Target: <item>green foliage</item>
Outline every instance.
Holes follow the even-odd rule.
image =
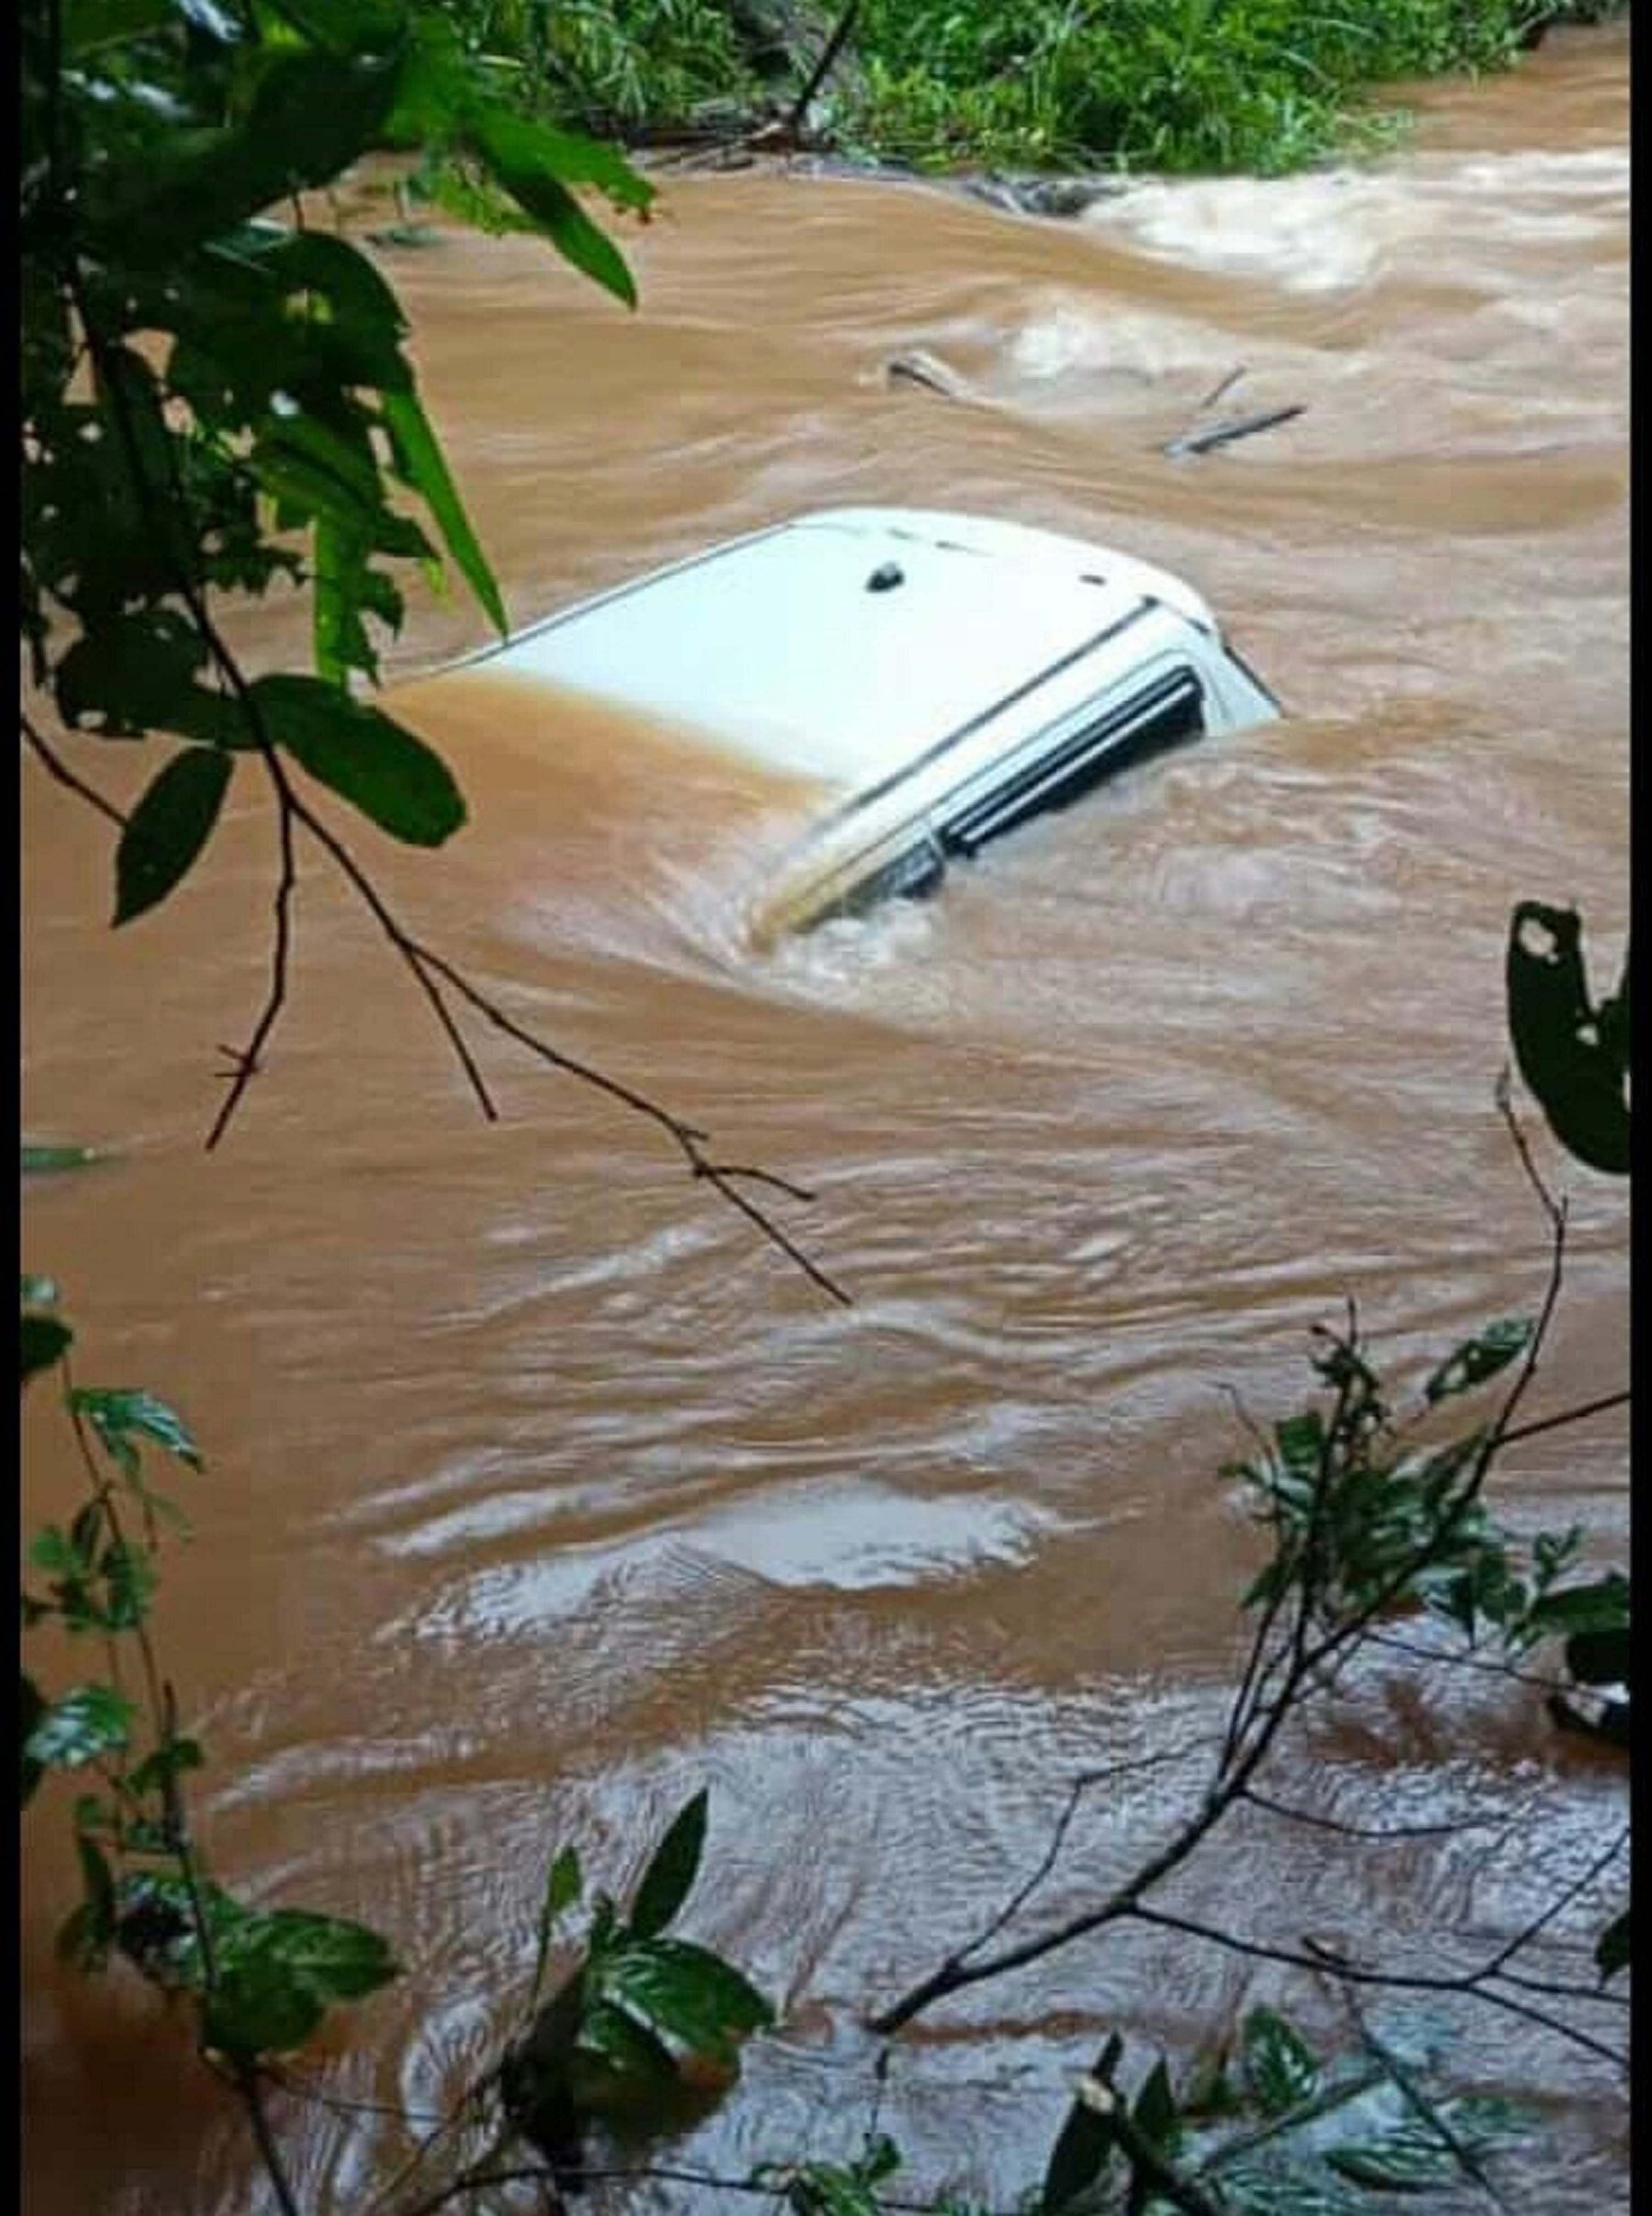
[[[870,2135],[860,2154],[848,2163],[813,2161],[786,2170],[773,2165],[760,2168],[753,2182],[764,2183],[773,2176],[783,2188],[783,2206],[796,2216],[879,2216],[881,2206],[875,2188],[900,2169],[903,2161],[897,2145],[886,2134]]]
[[[1467,2173],[1479,2182],[1478,2155],[1526,2129],[1526,2118],[1507,2103],[1471,2096],[1433,2095],[1421,2078],[1438,2058],[1432,2053],[1414,2071],[1399,2061],[1400,2034],[1378,2059],[1323,2055],[1278,2010],[1257,2006],[1241,2024],[1242,2079],[1213,2101],[1208,2071],[1177,2092],[1162,2057],[1151,2065],[1132,2104],[1113,2084],[1125,2045],[1115,2032],[1085,2078],[1051,2153],[1037,2207],[1039,2213],[1121,2207],[1155,2216],[1181,2205],[1167,2188],[1169,2172],[1197,2185],[1205,2201],[1236,2216],[1371,2216],[1370,2194],[1452,2184]],[[1127,2187],[1110,2182],[1107,2168],[1122,2152],[1129,2172]]]
[[[1501,66],[1515,54],[1528,12],[1522,0],[1488,0],[1467,9],[1451,0],[1369,0],[1357,10],[1279,0],[867,0],[855,34],[865,78],[845,127],[866,147],[930,163],[968,159],[1005,165],[1115,165],[1168,170],[1287,170],[1369,138],[1383,120],[1358,109],[1364,88],[1403,76]]]
[[[692,124],[710,103],[747,105],[756,97],[759,87],[730,9],[716,0],[562,0],[554,8],[539,0],[450,0],[447,9],[470,55],[491,75],[502,96],[512,98],[528,112],[558,115],[606,135],[647,126],[658,132]]]
[[[127,821],[117,849],[115,925],[127,922],[163,900],[195,861],[216,823],[232,772],[232,757],[222,749],[191,745],[173,758],[156,777]]]
[[[626,302],[635,298],[622,258],[573,195],[589,188],[621,207],[644,209],[651,189],[612,151],[520,115],[441,10],[402,0],[353,0],[317,11],[265,0],[231,11],[188,0],[71,7],[59,40],[42,0],[25,11],[22,102],[22,638],[30,674],[71,729],[107,740],[165,735],[186,743],[157,774],[125,827],[116,856],[115,922],[133,920],[173,893],[211,840],[239,748],[263,754],[279,797],[290,764],[349,800],[394,837],[434,846],[464,821],[458,788],[428,746],[347,692],[352,678],[377,679],[379,637],[400,627],[405,565],[432,566],[442,548],[501,631],[505,607],[421,403],[396,295],[368,257],[347,240],[306,228],[295,200],[377,148],[472,165],[522,222]],[[222,598],[262,594],[279,581],[311,588],[314,676],[275,673],[248,684],[225,646],[213,610]]]
[[[1100,2179],[1117,2145],[1117,2127],[1113,2094],[1113,2078],[1123,2053],[1124,2040],[1117,2033],[1112,2034],[1090,2070],[1054,2144],[1044,2176],[1038,2207],[1040,2216],[1056,2216]]]
[[[710,1949],[663,1934],[687,1900],[701,1864],[708,1800],[704,1789],[685,1804],[661,1838],[638,1881],[627,1917],[605,1893],[594,1893],[585,1944],[552,1998],[536,2009],[525,2032],[508,2050],[499,2080],[507,2114],[516,2128],[558,2162],[571,2160],[587,2120],[595,2115],[669,2103],[690,2074],[698,2084],[732,2078],[743,2039],[772,2022],[772,2010],[743,1974]],[[553,1926],[580,1901],[583,1887],[578,1856],[564,1846],[552,1862],[539,1920],[531,2008],[542,1987]]]
[[[1488,1325],[1472,1339],[1458,1346],[1429,1376],[1424,1387],[1425,1399],[1432,1404],[1468,1391],[1500,1373],[1527,1348],[1535,1327],[1529,1318],[1505,1318]]]
[[[59,1935],[63,1959],[88,1970],[100,1967],[115,1949],[156,1984],[189,1995],[199,2010],[203,2044],[242,2067],[305,2042],[333,2003],[362,1997],[397,1973],[386,1942],[362,1924],[300,1911],[248,1909],[205,1877],[187,1823],[183,1782],[205,1760],[200,1743],[178,1731],[170,1694],[163,1686],[148,1629],[157,1582],[157,1514],[171,1507],[145,1480],[143,1456],[157,1450],[195,1472],[203,1467],[200,1449],[178,1412],[146,1389],[68,1387],[62,1396],[87,1458],[88,1495],[67,1526],[48,1524],[32,1536],[27,1560],[46,1586],[22,1597],[25,1627],[51,1621],[69,1635],[96,1633],[107,1645],[113,1671],[122,1640],[137,1647],[151,1703],[145,1710],[115,1683],[82,1683],[50,1699],[28,1675],[22,1678],[22,1799],[28,1803],[47,1770],[91,1772],[104,1790],[82,1794],[75,1805],[73,1836],[83,1896]],[[58,1295],[47,1279],[23,1277],[24,1373],[60,1364],[69,1328],[48,1313]],[[54,1353],[29,1344],[28,1325],[54,1324],[64,1335]],[[148,1544],[131,1536],[122,1519],[128,1506],[138,1510]]]
[[[96,1684],[72,1689],[48,1706],[23,1742],[24,1757],[43,1768],[74,1768],[128,1747],[135,1710],[133,1702],[111,1687]]]
[[[1327,1625],[1348,1622],[1374,1609],[1386,1614],[1421,1609],[1446,1621],[1471,1641],[1489,1633],[1516,1653],[1572,1630],[1627,1631],[1628,1583],[1618,1573],[1587,1585],[1556,1585],[1581,1542],[1578,1530],[1521,1538],[1496,1521],[1484,1497],[1482,1478],[1495,1448],[1496,1427],[1484,1424],[1442,1445],[1414,1449],[1391,1418],[1386,1392],[1352,1326],[1347,1337],[1322,1332],[1312,1366],[1331,1395],[1329,1407],[1311,1407],[1276,1424],[1272,1438],[1224,1473],[1241,1477],[1275,1541],[1273,1556],[1244,1597],[1247,1606],[1274,1606],[1293,1588],[1310,1588],[1315,1615]],[[1428,1375],[1420,1413],[1486,1383],[1529,1348],[1532,1327],[1522,1320],[1503,1319],[1458,1347]]]
[[[1242,2054],[1245,2084],[1251,2096],[1265,2116],[1279,2116],[1313,2099],[1319,2089],[1319,2065],[1301,2034],[1273,2010],[1259,2006],[1249,2012],[1242,2024]]]

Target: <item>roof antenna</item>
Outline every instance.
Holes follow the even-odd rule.
[[[884,592],[899,586],[904,582],[904,573],[897,563],[891,561],[881,564],[871,573],[866,582],[866,590],[873,592]]]

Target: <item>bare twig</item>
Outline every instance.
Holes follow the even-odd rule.
[[[1205,1734],[1187,1745],[1123,1761],[1079,1774],[1073,1781],[1042,1858],[1030,1875],[976,1936],[955,1951],[953,1961],[962,1963],[986,1945],[1011,1922],[1051,1873],[1084,1794],[1098,1784],[1184,1759],[1213,1744],[1215,1734]]]
[[[642,1093],[576,1057],[558,1050],[514,1021],[455,967],[408,933],[348,847],[293,788],[253,690],[212,617],[200,582],[177,550],[157,489],[147,477],[118,360],[87,309],[83,286],[71,286],[102,389],[108,393],[133,483],[170,555],[176,588],[225,684],[238,705],[275,791],[280,831],[280,867],[275,898],[275,934],[270,986],[247,1049],[232,1057],[230,1089],[213,1123],[206,1142],[209,1150],[219,1142],[246,1090],[287,997],[293,884],[293,823],[301,823],[344,873],[413,976],[459,1062],[484,1116],[496,1121],[497,1113],[484,1077],[443,993],[443,984],[541,1059],[653,1122],[674,1138],[691,1168],[834,1302],[851,1305],[847,1293],[743,1188],[755,1180],[799,1197],[804,1190],[768,1173],[717,1162],[706,1150],[706,1135]],[[170,498],[178,514],[188,514],[188,496],[169,445]]]
[[[1212,389],[1197,404],[1195,414],[1202,414],[1216,404],[1246,373],[1246,366],[1242,364],[1236,366],[1224,375]]]
[[[20,711],[20,724],[23,737],[45,769],[56,780],[124,831],[127,819],[120,810],[67,766],[26,713]]]
[[[1304,412],[1304,403],[1295,403],[1224,421],[1202,430],[1190,430],[1163,444],[1159,451],[1168,457],[1195,456],[1291,421]]]
[[[1507,1942],[1477,1975],[1487,1976],[1501,1973],[1502,1966],[1528,1944],[1605,1871],[1629,1844],[1630,1831],[1626,1825],[1578,1878],[1563,1889],[1527,1926]]]
[[[1354,1388],[1360,1376],[1357,1315],[1351,1301],[1334,1411],[1323,1431],[1315,1483],[1300,1537],[1280,1533],[1291,1576],[1280,1579],[1265,1604],[1230,1715],[1214,1779],[1201,1803],[1136,1873],[1095,1906],[1048,1930],[972,1962],[958,1952],[870,2022],[872,2030],[887,2036],[952,1991],[1023,1967],[1126,1917],[1147,1915],[1143,1899],[1192,1855],[1248,1788],[1290,1714],[1313,1688],[1344,1663],[1381,1616],[1450,1542],[1479,1498],[1493,1462],[1538,1367],[1563,1280],[1568,1212],[1544,1187],[1506,1101],[1501,1099],[1526,1173],[1534,1185],[1550,1225],[1550,1264],[1544,1299],[1523,1358],[1494,1419],[1474,1449],[1466,1474],[1439,1511],[1431,1530],[1354,1609],[1334,1613],[1316,1636],[1322,1604],[1316,1547],[1336,1454],[1351,1426],[1383,1421],[1381,1406],[1369,1394],[1356,1402]],[[1279,1644],[1268,1649],[1289,1596],[1291,1621]]]
[[[794,141],[801,136],[809,110],[835,63],[853,28],[860,9],[860,0],[847,0],[814,67],[802,88],[786,119],[786,132]]]
[[[287,996],[292,933],[292,902],[297,880],[293,830],[294,816],[289,790],[278,774],[275,785],[280,863],[274,897],[270,982],[268,995],[246,1049],[233,1056],[229,1086],[206,1142],[207,1152],[215,1148],[232,1117],[248,1084],[260,1067],[259,1056],[278,1019]]]
[[[1376,2033],[1361,2007],[1353,1984],[1343,1980],[1343,1997],[1357,2030],[1369,2053],[1381,2065],[1407,2104],[1456,2160],[1465,2174],[1476,2182],[1497,2207],[1507,2210],[1508,2206],[1482,2168],[1474,2152],[1451,2127],[1435,2102],[1430,2100],[1400,2056]]]
[[[1134,1902],[1125,1912],[1137,1921],[1204,1940],[1249,1959],[1271,1961],[1298,1967],[1329,1973],[1366,1986],[1434,1991],[1476,1998],[1547,2028],[1595,2055],[1621,2067],[1627,2065],[1626,2055],[1575,2027],[1501,1992],[1478,1985],[1484,1970],[1456,1974],[1377,1971],[1353,1963],[1335,1950],[1305,1938],[1300,1949],[1285,1948],[1252,1940],[1178,1914]]]
[[[1469,1830],[1495,1828],[1501,1819],[1490,1817],[1470,1818],[1444,1823],[1367,1826],[1282,1803],[1249,1786],[1245,1788],[1242,1797],[1258,1808],[1287,1820],[1345,1837],[1378,1843],[1455,1835]]]
[[[1505,1447],[1630,1403],[1631,1396],[1630,1388],[1617,1391],[1505,1431],[1501,1442]]]

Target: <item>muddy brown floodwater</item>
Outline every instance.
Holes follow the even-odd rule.
[[[407,1966],[311,2065],[336,2093],[432,2109],[476,2069],[521,1986],[546,1853],[564,1836],[610,1883],[695,1784],[712,1787],[710,1859],[689,1928],[737,1953],[784,2007],[737,2099],[675,2151],[721,2166],[856,2143],[871,2084],[862,2014],[929,1968],[1029,1870],[1075,1770],[1181,1744],[1219,1714],[1256,1543],[1218,1467],[1242,1443],[1227,1387],[1266,1417],[1299,1398],[1310,1328],[1354,1293],[1381,1351],[1409,1373],[1488,1316],[1536,1306],[1546,1243],[1497,1115],[1502,930],[1515,897],[1579,898],[1604,976],[1616,974],[1628,892],[1627,32],[1559,36],[1506,79],[1428,90],[1411,145],[1374,166],[1272,182],[1148,183],[1068,225],[1017,219],[937,189],[771,176],[668,180],[656,220],[626,237],[644,305],[628,317],[529,241],[463,238],[389,253],[438,420],[518,623],[648,565],[813,505],[903,502],[999,514],[1115,543],[1187,575],[1286,700],[1285,722],[1149,766],[954,876],[941,899],[754,956],[741,907],[808,800],[681,741],[475,685],[404,699],[460,774],[473,821],[439,859],[360,847],[421,931],[544,1031],[818,1195],[786,1219],[855,1297],[834,1309],[682,1169],[660,1133],[492,1042],[502,1121],[484,1125],[404,975],[312,857],[303,883],[293,1001],[229,1141],[204,1159],[219,1042],[244,1037],[264,982],[274,833],[249,786],[197,883],[113,941],[100,822],[27,773],[25,1128],[114,1148],[110,1164],[27,1194],[27,1259],[65,1285],[83,1382],[148,1384],[182,1405],[210,1457],[163,1593],[163,1653],[211,1750],[200,1811],[213,1866],[253,1895],[368,1916]],[[1499,1680],[1417,1702],[1396,1676],[1292,1745],[1275,1790],[1354,1819],[1524,1809],[1535,1825],[1346,1855],[1259,1812],[1174,1881],[1175,1905],[1285,1944],[1306,1932],[1435,1964],[1442,1931],[1487,1950],[1600,1850],[1621,1789]],[[1112,2023],[1180,2052],[1268,1973],[1161,1935],[1111,1935],[940,2008],[902,2042],[884,2105],[916,2192],[956,2179],[1002,2206],[1038,2174],[1078,2066]],[[35,2216],[262,2207],[240,2121],[142,1993],[77,1985],[50,1959],[71,1863],[56,1800],[28,1824],[25,2198]],[[1456,2050],[1469,2078],[1539,2102],[1549,2137],[1509,2172],[1517,2204],[1567,2216],[1621,2205],[1627,2112],[1612,2069],[1498,2018]],[[1624,1194],[1544,1153],[1575,1197],[1574,1259],[1532,1411],[1614,1389],[1628,1376]],[[1501,1498],[1522,1524],[1580,1522],[1610,1560],[1626,1524],[1626,1427],[1617,1415],[1511,1450]],[[1125,1778],[1078,1823],[1041,1912],[1069,1913],[1162,1831],[1192,1785],[1173,1767]],[[349,2206],[397,2127],[278,2099],[306,2207]],[[1237,405],[1305,404],[1290,425],[1193,462],[1156,452],[1238,365]],[[406,680],[482,635],[460,600],[421,612],[395,661]],[[75,1481],[49,1407],[25,1425],[36,1516]],[[886,357],[922,346],[965,379],[967,403],[883,380]],[[303,649],[291,609],[243,627],[255,662]],[[1599,1890],[1555,1927],[1563,1971],[1606,1916]],[[744,2205],[661,2188],[638,2206]]]

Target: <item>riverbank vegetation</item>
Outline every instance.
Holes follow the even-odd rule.
[[[304,870],[335,872],[362,905],[490,1115],[487,1082],[462,1024],[510,1040],[638,1116],[827,1295],[844,1296],[764,1210],[798,1189],[712,1154],[705,1134],[529,1031],[404,921],[354,851],[353,822],[434,849],[464,821],[458,785],[425,743],[361,698],[403,612],[398,579],[445,554],[501,629],[500,594],[422,408],[398,300],[378,266],[344,237],[304,226],[299,199],[377,148],[460,158],[587,276],[632,300],[626,264],[570,188],[639,208],[649,189],[610,150],[522,115],[444,15],[395,0],[219,9],[196,0],[37,1],[25,14],[22,122],[24,744],[112,834],[114,925],[131,926],[172,896],[213,840],[231,782],[268,811],[273,835],[270,969],[208,1141],[225,1136],[280,1022]],[[1423,1701],[1451,1663],[1531,1680],[1614,1763],[1628,1732],[1629,1580],[1564,1532],[1521,1536],[1498,1520],[1490,1480],[1507,1443],[1600,1412],[1524,1405],[1562,1292],[1567,1216],[1505,1112],[1550,1231],[1549,1270],[1530,1318],[1498,1320],[1439,1358],[1403,1421],[1353,1314],[1317,1342],[1311,1403],[1273,1420],[1229,1474],[1259,1524],[1259,1574],[1238,1603],[1237,1669],[1224,1730],[1153,1758],[1192,1763],[1187,1806],[1167,1840],[1143,1840],[1133,1873],[1065,1925],[1032,1922],[1079,1798],[1108,1773],[1082,1776],[1035,1877],[904,1996],[864,1996],[885,2040],[952,1993],[1129,1923],[1267,1961],[1343,1994],[1356,2037],[1341,2058],[1317,2052],[1279,2011],[1253,2008],[1234,2030],[1233,2066],[1187,2070],[1129,2025],[1109,2030],[1032,2197],[1046,2216],[1079,2207],[1233,2216],[1367,2209],[1367,2194],[1479,2182],[1520,2119],[1454,2086],[1439,2043],[1379,2014],[1378,1998],[1415,1992],[1548,2029],[1562,2055],[1618,2059],[1628,1930],[1619,1833],[1493,1947],[1448,1929],[1428,1973],[1195,1922],[1160,1892],[1246,1807],[1327,1830],[1350,1858],[1387,1839],[1276,1796],[1267,1762],[1306,1707],[1345,1698],[1356,1662],[1409,1671]],[[40,1274],[22,1280],[22,1382],[59,1400],[84,1483],[71,1513],[34,1530],[22,1605],[31,1668],[22,1686],[22,1794],[34,1823],[64,1820],[83,1895],[61,1937],[69,1961],[158,1986],[242,2099],[273,2206],[305,2210],[282,2145],[300,2090],[289,2065],[326,2019],[394,1979],[405,1934],[384,1935],[321,1906],[255,1904],[205,1862],[190,1807],[211,1756],[166,1668],[159,1597],[173,1468],[199,1470],[203,1448],[156,1393],[83,1383],[59,1287]],[[716,2184],[813,2216],[971,2207],[937,2180],[885,2191],[898,2155],[875,2121],[890,2047],[867,2066],[872,2117],[859,2155],[840,2155],[863,2116],[827,2115],[834,2155],[791,2145],[737,2179],[632,2160],[597,2136],[620,2113],[666,2123],[733,2087],[741,2048],[770,2024],[770,2005],[737,1967],[672,1929],[702,1877],[707,1801],[693,1789],[663,1837],[631,1842],[643,1873],[624,1898],[589,1889],[576,1849],[557,1841],[516,2004],[502,1997],[496,2061],[435,2145],[354,2204],[404,2216],[491,2205],[518,2184],[543,2208],[593,2176],[648,2178],[689,2210]],[[1508,1014],[1519,1072],[1563,1147],[1598,1173],[1627,1169],[1628,962],[1614,995],[1593,995],[1574,914],[1526,902],[1510,923]],[[310,668],[249,675],[219,622],[222,609],[275,587],[301,590],[312,614]],[[165,761],[129,814],[99,789],[110,744],[163,748]],[[24,1154],[33,1172],[118,1175],[60,1146]],[[1542,1952],[1563,1916],[1590,1968],[1555,1973]]]
[[[460,0],[452,11],[473,52],[489,57],[527,106],[592,130],[642,139],[786,132],[854,158],[914,164],[1277,173],[1391,140],[1403,120],[1383,89],[1402,80],[1506,67],[1556,22],[1602,19],[1614,0],[1364,0],[1357,9],[1301,0],[864,0],[833,9],[821,0],[609,0],[554,8],[539,0]]]

